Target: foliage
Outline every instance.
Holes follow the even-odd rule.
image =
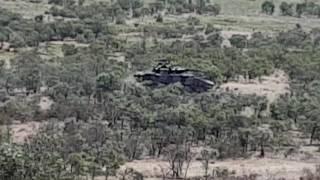
[[[274,13],[275,7],[274,3],[271,1],[264,1],[262,5],[261,4],[262,12],[266,14],[271,15]]]
[[[232,36],[229,40],[232,46],[239,48],[246,48],[247,46],[247,36],[245,35],[232,35]]]
[[[281,44],[287,47],[300,47],[304,45],[304,44],[308,39],[308,35],[299,27],[296,28],[291,30],[290,30],[286,32],[281,32],[277,38],[277,41]]]
[[[294,127],[310,138],[310,145],[320,138],[319,111],[320,68],[319,61],[319,28],[308,32],[299,25],[291,30],[274,33],[272,37],[260,32],[253,33],[249,39],[246,35],[235,34],[229,39],[232,47],[222,47],[224,39],[221,32],[213,22],[207,23],[205,18],[190,17],[173,23],[159,12],[162,11],[174,14],[195,12],[205,14],[219,15],[221,6],[205,1],[158,1],[145,5],[140,1],[131,1],[121,0],[110,3],[100,2],[80,3],[52,0],[49,4],[55,4],[47,13],[72,19],[50,22],[43,20],[26,19],[17,14],[1,9],[0,14],[0,45],[9,42],[11,47],[18,48],[19,52],[10,60],[10,68],[6,68],[3,62],[0,67],[1,102],[0,111],[0,123],[8,125],[14,121],[28,122],[30,120],[37,120],[46,125],[24,143],[20,144],[10,143],[10,130],[2,131],[0,146],[0,179],[76,179],[90,175],[92,179],[97,176],[114,176],[121,165],[126,161],[131,161],[148,156],[166,159],[170,168],[170,177],[183,178],[188,170],[188,166],[194,155],[191,150],[191,146],[201,144],[208,148],[200,154],[206,178],[210,178],[209,163],[214,158],[244,157],[258,151],[262,157],[274,147],[286,145],[293,139],[287,135]],[[270,104],[266,97],[251,95],[242,95],[215,89],[202,93],[191,93],[181,84],[149,86],[136,82],[132,75],[138,71],[149,69],[159,57],[170,59],[172,63],[190,69],[199,76],[204,76],[218,84],[245,77],[251,80],[273,73],[277,69],[284,70],[290,77],[290,94],[284,95]],[[48,41],[67,39],[87,44],[79,44],[75,42],[55,45],[62,51],[61,55],[51,55],[49,50],[53,48]],[[314,4],[298,4],[296,10],[298,16],[311,13],[315,16]],[[136,18],[154,15],[158,24],[139,24]],[[293,5],[283,2],[280,7],[283,15],[293,15]],[[271,15],[274,11],[274,4],[266,0],[261,7],[263,12]],[[39,106],[39,101],[44,96],[54,103],[44,112]],[[123,172],[122,177],[132,176],[138,179],[144,178],[138,172],[128,169]],[[223,177],[231,172],[215,168],[212,177]],[[252,115],[245,115],[243,111],[248,108],[252,109]],[[132,13],[133,17],[125,15]]]
[[[143,5],[143,1],[141,0],[117,0],[117,2],[118,2],[122,9],[127,10],[132,9],[130,8],[135,9],[142,7]]]
[[[280,8],[279,6],[282,15],[285,16],[293,16],[294,12],[293,8],[294,6],[294,4],[290,3],[292,4],[290,4],[286,2],[283,2],[280,4]]]
[[[296,12],[299,18],[302,14],[309,15],[311,15],[319,17],[320,13],[320,6],[314,2],[306,2],[302,3],[298,3],[296,6]]]

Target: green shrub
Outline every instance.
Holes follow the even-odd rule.
[[[290,4],[286,2],[282,2],[280,6],[280,10],[282,15],[285,16],[292,16],[294,15],[294,11],[293,8],[294,4],[290,3],[292,4]]]
[[[269,1],[266,1],[262,4],[261,9],[262,7],[262,12],[266,14],[271,15],[274,13],[275,6],[274,3],[268,0]]]

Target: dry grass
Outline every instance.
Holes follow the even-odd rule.
[[[0,51],[0,61],[4,61],[5,62],[5,66],[8,70],[9,68],[10,70],[11,66],[10,60],[16,56],[16,53],[12,52]]]
[[[33,18],[38,15],[44,14],[44,12],[48,10],[50,7],[50,5],[48,5],[46,0],[45,0],[41,3],[32,3],[26,0],[0,0],[0,7],[5,8],[13,12],[22,14],[25,18],[29,18],[29,19]]]
[[[277,159],[263,158],[265,159],[255,158],[250,159],[245,159],[218,161],[214,163],[210,164],[210,171],[214,168],[226,168],[230,171],[235,171],[237,175],[259,174],[265,177],[278,177],[276,178],[284,177],[288,180],[294,180],[303,174],[303,169],[309,169],[313,171],[315,168],[316,163],[310,163],[295,161]],[[131,162],[126,163],[121,169],[132,168],[141,173],[148,179],[160,178],[162,176],[161,169],[165,169],[168,168],[168,163],[165,161],[155,159],[151,159],[147,160],[138,160]],[[202,163],[198,161],[191,162],[187,177],[192,177],[203,176],[204,172],[203,173]]]
[[[212,0],[212,2],[220,4],[222,8],[222,13],[225,15],[255,15],[260,13],[261,11],[261,4],[266,0]],[[276,9],[276,14],[278,14],[279,10],[278,8],[280,4],[283,0],[273,0],[277,8]],[[304,1],[302,0],[286,0],[286,2],[291,3],[296,3]]]
[[[76,47],[87,47],[90,45],[85,43],[80,43],[73,40],[69,40],[71,41],[53,41],[49,42],[49,46],[62,46],[64,44],[70,45],[74,45]]]
[[[268,98],[269,102],[274,102],[281,94],[285,94],[290,92],[289,89],[289,81],[288,77],[283,71],[277,70],[272,75],[268,76],[264,76],[260,78],[260,80],[256,79],[248,81],[245,80],[237,82],[229,82],[221,85],[221,89],[223,90],[227,90],[235,93],[242,94],[254,94],[260,96],[265,96]]]
[[[41,111],[45,111],[50,110],[50,109],[54,102],[48,97],[44,96],[45,97],[42,97],[41,96],[40,101],[38,105]]]
[[[64,55],[62,49],[62,47],[63,43],[55,42],[48,42],[50,43],[46,43],[48,44],[44,46],[44,49],[42,49],[44,52],[44,54],[48,54],[42,57],[49,59],[55,57],[63,57]]]
[[[25,123],[19,123],[11,125],[10,124],[10,128],[12,135],[12,141],[16,143],[24,143],[28,138],[29,137],[36,134],[41,125],[41,123],[39,122],[27,122]],[[4,128],[2,127],[0,127],[0,128]]]
[[[208,16],[202,16],[198,18],[204,23],[211,23],[216,26],[225,30],[229,30],[244,31],[244,32],[251,31],[260,31],[264,32],[275,33],[286,30],[294,28],[296,24],[300,24],[303,28],[307,30],[311,30],[312,28],[316,28],[320,22],[320,18],[298,18],[294,17],[274,16],[259,15],[249,16],[244,16],[220,15],[216,17]]]

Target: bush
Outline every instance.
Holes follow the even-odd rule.
[[[213,5],[209,5],[204,9],[208,12],[211,13],[215,16],[219,15],[221,10],[221,6],[219,4],[215,4]]]
[[[275,6],[273,2],[269,1],[265,1],[262,5],[261,9],[262,7],[262,12],[266,14],[271,15],[274,13]]]
[[[198,18],[194,17],[188,17],[187,21],[188,25],[195,26],[200,24],[200,20]]]
[[[48,3],[49,4],[53,4],[61,6],[63,5],[69,7],[75,4],[75,1],[73,0],[49,0]]]
[[[317,47],[319,47],[320,45],[320,28],[315,28],[311,30],[310,35],[313,42],[313,45]]]
[[[298,3],[296,6],[296,13],[298,17],[302,17],[301,16],[306,10],[306,3]]]
[[[156,18],[156,22],[162,23],[163,21],[163,17],[159,14]]]
[[[293,5],[292,3],[290,4],[286,2],[282,2],[280,6],[280,10],[282,15],[285,16],[293,16],[294,12],[293,9]]]
[[[210,43],[212,46],[217,47],[221,47],[221,45],[223,41],[223,39],[219,32],[215,33],[211,35],[208,37],[207,38],[207,39]]]
[[[312,15],[320,17],[320,6],[317,4],[313,2],[307,2],[309,3],[304,2],[306,3],[300,3],[296,5],[296,12],[298,17],[301,17],[302,14]]]
[[[207,24],[207,26],[205,30],[205,34],[207,35],[214,32],[216,32],[220,31],[211,24]]]
[[[123,24],[121,25],[126,24],[125,18],[122,16],[117,16],[116,19],[116,24]]]
[[[283,45],[287,47],[299,47],[303,46],[305,41],[306,41],[308,37],[307,33],[303,31],[303,30],[299,28],[295,28],[295,29],[290,30],[286,32],[280,32],[277,38],[278,43]]]
[[[265,36],[260,32],[256,32],[252,34],[250,39],[248,41],[248,47],[251,48],[256,48],[270,46],[273,42],[274,40],[272,38]]]
[[[26,45],[24,38],[20,35],[18,34],[13,34],[11,35],[10,33],[9,40],[10,46],[14,48],[23,47]]]
[[[140,9],[134,9],[133,12],[133,17],[136,18],[142,17],[141,16],[142,14]]]
[[[64,56],[68,56],[73,55],[77,53],[77,47],[76,49],[75,45],[73,45],[63,44],[62,47],[62,49]]]
[[[239,48],[245,48],[247,45],[247,37],[246,35],[234,34],[229,40],[232,46]]]
[[[77,17],[74,11],[73,11],[69,9],[63,8],[65,9],[60,9],[54,6],[51,9],[50,7],[49,13],[53,15],[51,16],[58,16],[70,18],[74,18]]]
[[[131,9],[129,8],[132,7],[132,9],[136,9],[142,7],[143,5],[143,1],[139,0],[118,0],[118,4],[120,5],[122,9],[127,10]],[[130,4],[131,2],[131,6]]]
[[[34,3],[41,3],[43,1],[41,0],[29,0],[29,2]]]
[[[37,22],[43,22],[43,20],[44,16],[42,15],[37,15],[39,16],[35,16],[34,20]]]
[[[63,1],[61,0],[49,0],[48,3],[49,4],[62,5],[63,3]]]

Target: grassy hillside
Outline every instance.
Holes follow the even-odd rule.
[[[213,2],[220,4],[222,8],[222,14],[235,16],[242,15],[255,16],[261,13],[261,4],[265,1],[263,0],[210,0]],[[286,2],[291,3],[300,3],[304,1],[302,0],[286,0]],[[279,6],[283,0],[273,0],[274,3],[276,7],[279,7]],[[278,15],[279,13],[279,9],[277,8],[276,9],[276,14]]]
[[[158,180],[163,179],[214,180],[256,180],[260,178],[276,180],[318,180],[320,176],[320,50],[320,4],[306,3],[301,5],[301,12],[293,12],[283,16],[279,14],[279,5],[283,0],[274,0],[276,11],[272,16],[261,13],[262,0],[211,0],[211,4],[200,0],[193,4],[182,0],[169,6],[151,3],[156,0],[146,0],[143,5],[137,0],[86,0],[83,5],[80,0],[53,0],[40,2],[0,0],[0,180],[104,180],[109,178],[113,180]],[[303,0],[287,0],[288,3],[303,3]],[[102,1],[110,3],[96,3]]]

